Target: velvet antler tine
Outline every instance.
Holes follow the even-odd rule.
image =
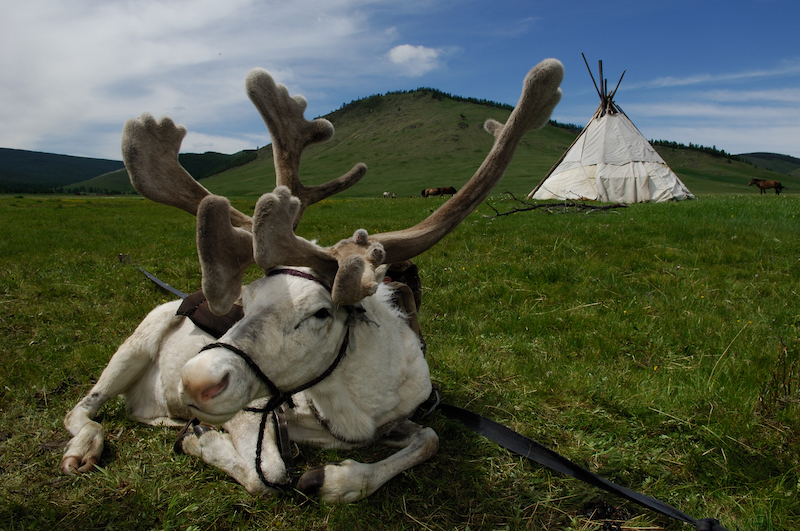
[[[308,122],[303,115],[307,106],[306,100],[301,96],[290,96],[288,90],[284,85],[275,83],[271,75],[264,69],[254,69],[248,74],[245,85],[249,97],[261,115],[271,135],[276,175],[276,186],[287,186],[292,194],[302,200],[297,223],[304,209],[309,205],[349,188],[363,177],[366,171],[366,165],[358,164],[345,175],[321,185],[308,187],[303,185],[299,176],[300,161],[302,153],[309,145],[329,140],[334,134],[333,124],[321,117]]]
[[[305,199],[302,204],[307,206],[337,194],[349,188],[360,180],[366,174],[367,166],[362,163],[357,163],[350,171],[340,177],[319,185],[311,187],[303,187],[303,192]],[[300,217],[303,215],[301,211]]]
[[[166,117],[158,121],[150,114],[143,114],[137,119],[128,120],[123,128],[122,149],[123,160],[134,188],[143,196],[154,201],[179,208],[193,215],[197,214],[199,203],[211,193],[197,182],[179,163],[178,154],[181,143],[186,134],[186,128],[175,124],[171,119]],[[250,218],[232,207],[229,212],[231,224],[249,229],[251,222]]]
[[[377,291],[377,269],[384,263],[385,253],[381,245],[370,241],[366,232],[362,229],[357,230],[352,238],[342,240],[330,248],[324,248],[295,235],[292,228],[301,208],[300,199],[292,195],[288,187],[277,187],[274,192],[265,194],[259,199],[254,213],[253,240],[255,262],[266,271],[277,266],[303,266],[311,268],[331,282],[333,302],[340,305],[354,304]]]
[[[265,270],[281,265],[290,266],[305,266],[310,267],[322,273],[336,273],[336,259],[325,249],[294,234],[293,225],[300,214],[301,206],[300,199],[292,195],[288,187],[282,186],[276,188],[273,192],[262,195],[256,205],[254,215],[253,236],[253,253],[257,264]]]
[[[200,202],[197,213],[197,247],[202,273],[202,288],[212,311],[221,316],[229,311],[240,295],[245,270],[253,263],[253,238],[250,231],[232,226],[229,213],[231,209],[229,201],[224,197],[209,195]]]
[[[494,146],[479,169],[460,191],[426,219],[413,227],[397,231],[372,235],[370,241],[382,243],[386,253],[385,263],[397,263],[417,256],[431,247],[450,232],[480,204],[502,178],[515,152],[518,143],[529,130],[539,128],[546,124],[554,108],[561,99],[560,83],[563,78],[563,65],[555,59],[546,59],[529,72],[524,82],[521,98],[505,125],[492,120],[485,125],[486,129],[495,136]]]

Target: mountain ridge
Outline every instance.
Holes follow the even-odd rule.
[[[362,181],[340,195],[346,197],[376,197],[387,191],[403,196],[419,195],[422,188],[444,186],[461,187],[480,165],[492,146],[493,138],[481,129],[485,119],[490,118],[505,122],[511,107],[492,102],[452,96],[429,87],[411,91],[388,92],[355,100],[324,116],[334,124],[337,134],[328,142],[310,146],[303,155],[300,179],[307,185],[319,184],[344,174],[357,162],[365,162],[369,169]],[[800,170],[800,159],[784,155],[763,153],[733,155],[699,146],[686,146],[668,142],[653,146],[694,193],[748,192],[749,178],[783,179],[788,191],[800,190]],[[178,158],[188,172],[214,193],[227,196],[256,197],[274,187],[274,169],[270,144],[258,150],[247,150],[231,155],[209,152],[202,154],[181,153]],[[520,144],[515,158],[497,189],[523,195],[533,189],[573,141],[581,127],[551,122],[543,128],[529,133]],[[124,193],[134,192],[121,161],[89,159],[117,163],[116,169],[97,173],[83,180],[60,185],[64,190]],[[6,168],[0,151],[0,188],[3,192],[4,176],[16,170],[15,182],[25,169]],[[785,173],[767,165],[778,165]]]

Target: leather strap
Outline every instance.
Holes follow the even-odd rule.
[[[582,481],[669,517],[695,526],[697,531],[728,531],[715,518],[696,520],[675,508],[657,499],[639,493],[613,483],[583,468],[550,449],[494,421],[470,411],[441,402],[437,408],[448,418],[459,422],[466,427],[505,448],[521,456],[551,469]]]

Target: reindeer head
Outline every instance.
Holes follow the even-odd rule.
[[[493,147],[481,166],[459,192],[426,219],[407,229],[370,235],[362,229],[331,247],[322,247],[296,235],[295,230],[306,206],[348,188],[363,177],[367,167],[359,163],[347,174],[319,186],[305,187],[299,179],[300,158],[306,146],[330,139],[334,133],[332,124],[325,119],[305,120],[303,114],[307,102],[300,96],[290,97],[285,86],[275,83],[267,71],[257,69],[250,72],[246,81],[247,92],[266,123],[272,138],[277,188],[258,199],[252,219],[233,208],[226,198],[211,194],[191,177],[178,163],[177,154],[186,130],[165,117],[159,123],[149,114],[126,123],[123,133],[123,157],[133,185],[145,197],[183,209],[197,216],[197,246],[202,272],[202,286],[212,312],[225,314],[241,295],[244,271],[255,262],[267,273],[279,266],[306,266],[320,282],[330,287],[330,302],[338,313],[343,306],[353,305],[374,293],[386,265],[408,260],[423,253],[450,232],[483,201],[503,176],[520,141],[527,131],[544,126],[561,96],[559,85],[563,77],[563,66],[556,60],[549,58],[535,67],[526,75],[521,98],[505,125],[489,119],[484,128],[496,137]],[[227,369],[195,375],[199,363],[184,368],[184,382],[195,390],[195,396],[218,395]],[[226,408],[224,416],[268,390],[255,391],[259,386],[254,383]],[[303,323],[307,316],[297,314],[293,319]],[[245,320],[250,309],[245,296]],[[321,348],[309,345],[310,350]]]

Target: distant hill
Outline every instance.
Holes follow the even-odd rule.
[[[487,117],[506,122],[511,107],[487,101],[450,96],[434,89],[424,89],[375,95],[352,102],[325,116],[335,125],[336,133],[330,142],[310,146],[304,153],[300,170],[303,183],[307,185],[319,184],[344,174],[359,162],[367,163],[368,171],[363,180],[340,195],[344,197],[379,197],[386,191],[407,197],[420,194],[422,188],[445,186],[460,188],[472,176],[492,147],[493,138],[481,128]],[[710,148],[659,141],[653,146],[694,194],[721,193],[756,193],[746,185],[752,177],[781,180],[788,194],[800,193],[800,160],[785,156],[759,153],[735,156]],[[257,151],[251,150],[231,155],[212,153],[179,155],[180,163],[211,192],[230,197],[256,197],[274,188],[275,178],[271,145]],[[520,198],[535,187],[571,144],[581,128],[574,125],[551,122],[543,128],[526,135],[496,192],[510,191]],[[123,193],[133,192],[125,169],[118,166],[62,186],[68,190]],[[769,170],[761,165],[765,157],[772,165]],[[754,163],[750,156],[761,158]]]
[[[385,190],[403,196],[419,195],[422,188],[444,186],[461,187],[473,174],[491,148],[494,139],[481,128],[486,118],[494,118],[504,122],[511,112],[507,107],[450,97],[432,89],[419,89],[412,92],[377,95],[355,101],[326,116],[335,125],[336,133],[330,142],[310,146],[304,154],[301,167],[301,180],[306,184],[318,184],[344,174],[357,162],[367,163],[368,171],[362,181],[340,195],[344,197],[380,197]],[[670,143],[675,147],[656,145],[656,149],[693,193],[754,193],[747,185],[751,178],[782,179],[787,189],[784,193],[800,193],[800,178],[795,179],[739,161],[735,157],[714,149]],[[558,160],[580,131],[580,127],[552,122],[543,128],[526,135],[496,192],[510,191],[519,197],[531,191]],[[271,146],[265,146],[255,161],[203,180],[203,185],[214,193],[232,197],[254,197],[271,189],[275,182]]]
[[[71,156],[5,148],[0,148],[0,193],[32,193],[79,190],[86,191],[128,193],[134,193],[122,161]],[[199,154],[179,154],[179,161],[195,178],[200,179],[255,160],[257,154],[255,150],[247,150],[232,155],[210,152]]]
[[[201,154],[181,153],[178,157],[180,164],[197,180],[246,164],[256,159],[258,155],[257,150],[244,150],[232,155],[223,154],[215,152],[208,152]],[[66,188],[70,190],[107,192],[116,193],[135,193],[134,189],[130,182],[127,171],[124,167],[116,171],[96,176],[90,179],[74,183]]]
[[[120,161],[71,156],[5,148],[0,148],[0,192],[36,192],[58,188],[105,173],[122,168],[124,164]]]
[[[742,159],[757,167],[770,170],[787,175],[800,178],[800,159],[790,156],[771,153],[756,152],[738,155]]]

